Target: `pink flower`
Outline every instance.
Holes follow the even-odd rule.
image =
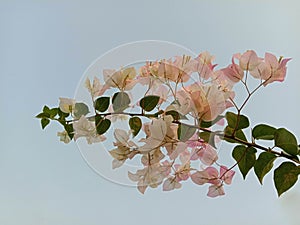
[[[182,184],[181,186],[181,182],[180,184],[175,177],[170,177],[164,181],[163,186],[163,191],[170,191],[172,190],[181,188]]]
[[[258,57],[254,50],[248,50],[239,57],[237,57],[239,60],[239,65],[241,69],[246,70],[252,71],[253,70],[262,62],[262,59]],[[236,56],[238,56],[237,53]]]
[[[204,78],[206,80],[213,76],[213,70],[216,65],[213,65],[212,62],[214,59],[214,57],[209,53],[206,51],[207,52],[200,53],[198,57],[194,60],[198,60],[197,71],[199,73],[200,77]]]
[[[219,174],[216,168],[212,167],[207,167],[206,169],[202,171],[198,171],[191,175],[191,178],[193,182],[199,185],[202,185],[206,183],[216,184],[216,185],[221,183],[219,179],[218,178]]]
[[[103,75],[105,82],[106,88],[110,87],[117,88],[122,91],[127,90],[131,90],[137,82],[136,78],[135,80],[136,75],[136,71],[134,67],[130,67],[125,69],[121,68],[121,69],[117,71],[113,69],[104,69],[103,71]]]
[[[157,76],[162,78],[176,82],[186,82],[189,80],[190,76],[191,73],[196,71],[197,63],[197,61],[193,59],[192,60],[190,56],[175,56],[175,58],[174,62],[172,58],[171,58],[167,60],[162,60],[159,65],[157,72]]]
[[[224,181],[226,183],[224,184],[230,185],[232,181],[234,174],[235,176],[235,171],[229,170],[226,168],[228,167],[222,166],[220,168],[220,179]]]
[[[181,165],[179,164],[175,164],[174,166],[176,171],[175,175],[176,173],[176,179],[178,182],[183,180],[187,180],[190,176],[190,164],[188,163],[186,163]]]
[[[190,168],[191,170],[190,163],[190,152],[187,150],[186,150],[181,153],[180,154],[179,159],[180,157],[181,164],[176,164],[174,165],[176,173],[175,171],[175,174],[176,179],[179,183],[179,181],[186,180],[190,177]]]
[[[232,57],[232,64],[231,64],[227,67],[221,70],[227,78],[233,82],[238,82],[243,79],[244,73],[243,69],[238,65],[234,63],[234,57]]]
[[[160,185],[165,177],[161,170],[161,165],[159,164],[154,164],[156,165],[146,166],[142,169],[136,171],[136,173],[134,173],[128,172],[128,175],[129,179],[135,182],[137,182],[137,187],[139,191],[143,194],[148,186],[152,188],[155,188]]]
[[[204,142],[201,138],[200,140],[198,133],[196,133],[187,141],[186,142],[187,146],[191,148],[200,148],[204,146]]]
[[[188,93],[191,100],[192,105],[189,107],[192,109],[192,113],[196,114],[197,117],[205,121],[212,121],[226,109],[226,101],[230,96],[230,92],[225,92],[219,88],[219,84],[213,82],[206,85],[204,85],[201,83],[194,83],[189,86],[185,87],[185,89]]]
[[[159,169],[160,173],[165,177],[167,177],[171,172],[171,168],[173,164],[173,163],[170,162],[166,160],[162,162]]]
[[[276,56],[270,53],[265,53],[265,57],[264,62],[260,63],[251,73],[252,76],[259,79],[264,80],[263,85],[265,86],[270,83],[277,81],[281,82],[285,79],[286,73],[286,66],[287,62],[291,60],[291,58],[283,59],[281,59],[277,60]]]
[[[211,197],[215,197],[225,195],[224,189],[222,184],[218,185],[213,185],[209,186],[209,190],[207,194],[207,196]]]
[[[218,156],[216,151],[211,145],[207,144],[203,144],[200,148],[194,148],[191,155],[191,160],[201,159],[199,160],[204,164],[209,166],[211,165],[218,160]]]
[[[191,175],[191,178],[193,182],[199,185],[204,185],[202,184],[209,183],[213,185],[209,186],[209,190],[207,195],[210,197],[215,197],[220,196],[225,194],[223,186],[223,183],[227,184],[231,184],[233,176],[234,176],[235,172],[227,169],[227,167],[221,165],[220,170],[220,176],[217,169],[213,167],[208,167],[204,170],[202,171],[198,171]]]

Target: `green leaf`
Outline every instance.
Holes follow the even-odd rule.
[[[279,197],[282,193],[283,193],[290,189],[297,181],[298,180],[298,176],[300,173],[300,169],[294,163],[290,162],[283,162],[278,168],[274,170],[274,180],[275,186]]]
[[[218,116],[217,117],[217,118],[211,121],[201,121],[200,126],[202,128],[208,128],[220,121],[220,120],[224,118],[224,116],[220,115]]]
[[[196,128],[188,126],[188,125],[183,124],[179,124],[178,127],[177,134],[178,132],[178,139],[183,142],[184,142],[191,138],[196,131]]]
[[[233,149],[232,154],[233,158],[237,161],[238,165],[239,168],[242,174],[244,179],[245,179],[247,174],[252,167],[254,166],[256,159],[255,153],[257,152],[255,148],[251,147],[247,147],[243,145],[238,145]]]
[[[43,108],[43,112],[47,113],[50,109],[49,107],[45,105]]]
[[[140,104],[141,108],[148,112],[153,110],[157,105],[159,101],[160,97],[158,96],[153,95],[150,95],[146,96],[140,100]]]
[[[54,119],[53,118],[58,114],[58,108],[53,108],[48,111],[48,112],[50,116],[50,118]]]
[[[130,101],[131,103],[129,96],[126,92],[118,92],[114,94],[112,100],[113,108],[114,112],[121,112],[125,110],[125,109],[129,107]]]
[[[276,146],[282,149],[287,153],[291,155],[297,155],[299,152],[297,141],[295,136],[290,132],[284,128],[280,128],[278,129],[277,129],[274,135],[275,142],[275,146]]]
[[[228,126],[234,129],[239,130],[246,128],[250,125],[249,121],[247,117],[243,115],[238,115],[231,112],[227,112],[225,116],[227,120],[228,124]]]
[[[87,105],[84,103],[76,103],[74,109],[74,115],[76,119],[79,119],[82,115],[84,116],[89,113],[89,109]]]
[[[177,121],[181,119],[185,119],[184,120],[188,118],[186,116],[181,114],[174,110],[169,110],[171,111],[168,111],[164,114],[169,115],[171,115],[175,121]]]
[[[68,134],[68,135],[70,138],[72,140],[74,136],[74,132],[73,125],[71,124],[66,124],[68,123],[64,124],[64,127]]]
[[[43,130],[50,122],[51,121],[47,118],[43,118],[41,120],[41,124]]]
[[[140,118],[138,117],[131,117],[129,120],[129,125],[132,131],[133,136],[136,136],[139,132],[142,126],[142,122]]]
[[[110,120],[103,117],[99,115],[96,115],[95,118],[95,124],[97,132],[97,134],[101,135],[102,134],[104,133],[110,128],[111,122]]]
[[[36,118],[48,118],[53,119],[58,113],[58,108],[55,108],[49,109],[49,107],[45,106],[44,105],[43,112],[37,115]]]
[[[246,141],[247,141],[247,139],[243,131],[241,130],[237,130],[234,135],[234,137],[235,137],[241,140]],[[228,126],[227,126],[224,131],[225,135],[229,136],[233,136],[232,135],[234,131],[234,129]],[[224,140],[230,143],[241,143],[238,141],[234,140],[230,138],[226,138],[225,136]]]
[[[262,152],[259,156],[254,165],[254,169],[255,173],[258,178],[260,183],[262,184],[264,176],[272,169],[274,160],[277,158],[274,154],[267,152]]]
[[[215,141],[215,134],[214,132],[210,132],[204,131],[199,134],[200,138],[204,140],[205,142],[209,144],[213,147],[216,148]]]
[[[50,118],[50,115],[47,113],[41,112],[43,113],[40,113],[34,117],[39,118],[41,119],[42,118]]]
[[[65,118],[67,118],[69,115],[69,113],[62,112],[59,107],[58,110],[59,120],[63,120],[64,122]]]
[[[109,105],[110,98],[108,97],[100,97],[96,99],[95,104],[95,109],[100,112],[104,112],[108,109]]]
[[[254,139],[271,140],[275,139],[274,138],[274,135],[276,131],[276,128],[272,127],[268,125],[262,124],[258,124],[260,125],[255,126],[252,131],[252,135]]]

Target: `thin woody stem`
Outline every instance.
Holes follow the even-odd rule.
[[[203,128],[196,126],[179,122],[180,121],[173,121],[173,123],[179,124],[183,124],[183,125],[192,127],[200,130],[203,131],[211,133],[214,133],[214,135],[232,140],[244,145],[245,145],[248,147],[252,147],[268,152],[272,153],[278,156],[279,157],[283,157],[295,162],[295,163],[300,164],[300,160],[297,159],[283,152],[279,152],[275,151],[270,148],[265,147],[257,144],[256,143],[248,142],[238,138],[233,135],[229,135],[225,134],[222,132],[215,132],[205,128]]]
[[[253,147],[257,149],[259,149],[263,151],[269,152],[279,157],[283,157],[292,161],[298,164],[300,164],[300,160],[297,159],[297,158],[285,153],[281,151],[281,152],[276,151],[271,148],[265,147],[256,143],[252,142],[250,142],[237,138],[234,134],[234,133],[230,135],[226,134],[222,131],[212,131],[206,128],[204,128],[194,125],[183,123],[179,121],[175,120],[171,122],[173,123],[183,125],[202,131],[209,132],[207,133],[212,133],[217,136],[223,138],[229,139],[234,141],[240,144],[246,145],[248,147]],[[153,114],[137,113],[116,112],[114,112],[98,114],[97,115],[103,116],[103,117],[111,115],[120,115],[137,116],[148,117],[146,118],[152,117],[156,117],[164,113],[163,109],[158,112]],[[69,123],[77,121],[78,120],[70,120],[66,122]],[[94,117],[95,116],[91,116],[90,119]]]

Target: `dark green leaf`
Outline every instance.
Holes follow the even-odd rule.
[[[279,128],[281,129],[277,129],[274,135],[275,142],[275,146],[276,146],[282,149],[287,153],[291,155],[296,155],[299,153],[297,141],[295,136],[290,132],[284,128]]]
[[[256,154],[256,149],[252,147],[247,147],[242,145],[238,145],[233,149],[232,154],[233,158],[237,161],[238,165],[239,168],[242,174],[244,179],[245,179],[247,174],[252,167],[254,166],[256,159],[255,152]]]
[[[84,116],[89,113],[89,109],[87,105],[84,103],[76,103],[74,109],[74,115],[76,119],[79,119],[82,115]]]
[[[234,135],[235,138],[245,141],[247,141],[247,139],[243,131],[241,130],[237,130]],[[227,126],[224,131],[225,135],[228,136],[232,136],[232,135],[234,131],[234,129],[228,126]],[[231,138],[227,137],[225,137],[224,140],[231,143],[240,143],[240,142]]]
[[[43,130],[50,122],[50,120],[46,118],[42,118],[41,121],[41,125]]]
[[[48,112],[50,116],[50,118],[54,119],[53,118],[58,114],[58,108],[53,108],[48,111]]]
[[[44,106],[43,108],[43,112],[37,115],[36,118],[48,118],[53,119],[58,113],[58,108],[54,108],[50,109],[49,108],[48,106]]]
[[[66,119],[69,115],[69,113],[62,112],[59,107],[58,109],[58,113],[60,121],[61,120],[65,120],[65,117]]]
[[[140,100],[140,104],[141,108],[148,112],[153,110],[157,105],[159,101],[160,97],[158,96],[153,95],[150,95],[146,96]]]
[[[203,131],[205,132],[202,132],[199,134],[200,138],[204,140],[205,142],[209,144],[213,147],[216,148],[215,143],[215,133],[213,132],[209,132]]]
[[[177,121],[181,119],[185,120],[186,119],[188,118],[186,116],[181,114],[174,110],[169,110],[171,111],[168,111],[164,114],[169,115],[171,115],[175,121]]]
[[[50,115],[47,113],[41,112],[43,113],[39,113],[37,116],[36,114],[36,118],[50,118]]]
[[[74,136],[74,132],[73,125],[71,124],[66,124],[68,123],[64,124],[64,127],[68,134],[71,140],[72,140]]]
[[[283,162],[278,168],[274,170],[274,180],[275,186],[279,197],[282,193],[283,193],[290,189],[297,181],[298,180],[298,176],[300,173],[300,169],[294,163],[290,162]]]
[[[276,156],[274,154],[267,152],[262,152],[259,156],[254,165],[254,169],[255,173],[258,178],[260,183],[262,184],[264,176],[272,169],[274,160],[276,159]]]
[[[224,116],[220,115],[218,116],[217,117],[217,118],[211,121],[201,121],[200,126],[200,127],[204,128],[208,128],[220,121],[220,120],[224,118]]]
[[[101,135],[102,134],[106,132],[109,128],[111,124],[111,121],[110,120],[103,117],[99,115],[96,115],[95,118],[95,124],[97,132],[97,134]]]
[[[268,125],[262,124],[258,124],[260,125],[255,126],[252,131],[252,135],[254,139],[271,140],[275,139],[274,138],[274,134],[276,130],[277,129]]]
[[[138,117],[131,117],[129,120],[129,125],[132,131],[133,136],[136,136],[139,132],[142,126],[142,122],[140,118]]]
[[[50,109],[49,107],[45,105],[43,108],[43,112],[47,113]]]
[[[129,96],[126,92],[118,92],[114,94],[112,100],[113,108],[114,112],[121,112],[125,110],[125,109],[129,107],[130,101],[131,103]]]
[[[183,142],[187,141],[190,137],[191,138],[196,131],[196,128],[188,126],[188,125],[183,124],[179,124],[178,127],[177,134],[178,132],[178,139]]]
[[[234,129],[239,130],[246,128],[249,126],[249,121],[247,117],[243,115],[238,115],[231,112],[227,112],[225,116],[227,120],[228,124],[228,126]]]
[[[108,97],[98,97],[100,98],[96,99],[95,104],[95,109],[100,112],[104,112],[108,109],[109,105],[110,98]]]

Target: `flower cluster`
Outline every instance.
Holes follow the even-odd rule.
[[[72,139],[85,138],[88,144],[102,142],[108,139],[105,135],[112,123],[121,119],[127,121],[128,130],[118,128],[114,129],[114,148],[109,152],[113,159],[111,167],[115,169],[122,166],[126,160],[130,160],[140,156],[141,168],[135,172],[128,171],[128,178],[136,183],[139,191],[143,194],[147,187],[155,188],[162,184],[163,191],[168,191],[180,188],[183,182],[190,180],[198,185],[209,184],[207,196],[213,197],[224,195],[224,184],[231,185],[234,174],[233,167],[238,166],[244,177],[253,166],[257,177],[262,181],[263,177],[273,165],[273,161],[279,156],[284,157],[289,160],[299,163],[297,156],[299,152],[297,142],[289,131],[277,129],[266,125],[256,126],[253,130],[250,142],[243,131],[250,125],[247,117],[241,114],[242,109],[257,89],[276,81],[283,81],[286,75],[286,64],[290,59],[277,58],[272,53],[266,53],[264,58],[260,58],[252,49],[242,54],[238,53],[232,56],[231,64],[224,68],[217,69],[213,56],[206,52],[201,53],[195,58],[185,55],[157,61],[147,62],[139,68],[127,67],[119,70],[107,69],[103,71],[103,81],[94,76],[93,82],[87,77],[85,84],[93,102],[93,115],[86,103],[78,102],[74,99],[60,98],[59,107],[51,109],[45,106],[43,112],[36,117],[41,118],[43,128],[47,126],[50,120],[56,120],[63,125],[65,131],[57,133],[61,141],[68,143]],[[217,151],[217,146],[220,141],[240,144],[234,148],[232,153],[236,163],[228,169],[220,163]],[[235,100],[234,86],[239,83],[245,86],[248,95],[240,107]],[[274,140],[275,146],[282,149],[284,153],[274,151],[269,148],[260,146],[253,140]],[[246,84],[249,75],[258,80],[258,86],[251,91]],[[292,146],[286,147],[284,138],[293,139]],[[265,151],[256,159],[256,148]],[[229,108],[235,109],[238,113],[228,112]],[[275,181],[276,186],[280,181]],[[141,93],[144,87],[145,92]]]

